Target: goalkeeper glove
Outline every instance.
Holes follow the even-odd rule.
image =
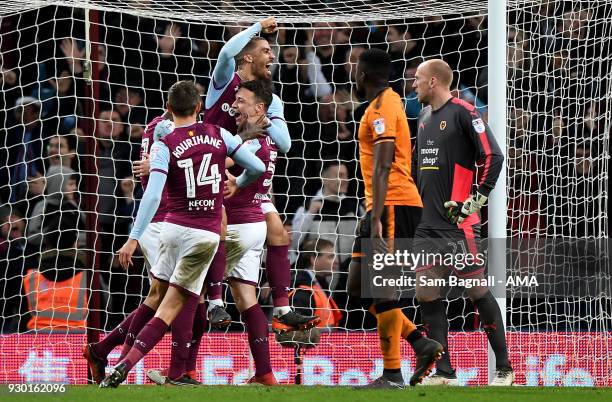
[[[466,218],[474,213],[479,212],[482,207],[486,204],[487,197],[477,192],[475,194],[471,195],[462,203],[454,201],[448,201],[443,204],[447,211],[447,218],[454,224],[461,224]]]

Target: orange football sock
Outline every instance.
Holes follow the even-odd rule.
[[[372,315],[376,316],[377,314],[375,307],[375,304],[372,304],[368,309],[368,313],[369,311]]]
[[[402,321],[401,337],[405,339],[406,338],[413,332],[416,330],[416,325],[410,320],[402,313],[401,315]]]
[[[379,335],[381,351],[383,356],[384,369],[401,369],[401,360],[400,345],[403,323],[401,318],[405,316],[398,307],[397,308],[376,314],[378,324],[377,326]]]

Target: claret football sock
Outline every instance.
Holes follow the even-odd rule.
[[[288,246],[271,246],[267,246],[266,263],[266,272],[272,295],[274,307],[282,307],[289,306],[288,293],[290,286],[291,278],[290,263],[288,257]]]
[[[157,317],[153,317],[138,334],[134,342],[133,346],[124,358],[120,362],[126,363],[126,370],[129,371],[151,350],[155,347],[155,346],[163,337],[169,326],[161,319]]]
[[[259,377],[272,372],[269,349],[268,336],[268,323],[267,318],[264,313],[259,304],[255,304],[241,314],[243,320],[247,329],[249,344],[253,358],[255,362],[255,376]]]
[[[147,323],[155,314],[155,310],[154,310],[145,304],[141,304],[136,310],[127,333],[119,360],[121,360],[129,351],[133,345],[137,335]]]
[[[225,241],[221,239],[216,253],[211,263],[205,279],[206,287],[206,295],[209,300],[217,300],[221,301],[221,306],[223,306],[222,301],[222,285],[226,261]]]
[[[106,358],[115,347],[123,344],[124,343],[133,318],[136,315],[137,309],[135,309],[112,331],[101,341],[92,345],[95,354],[101,358]]]
[[[168,378],[175,379],[181,377],[186,371],[186,364],[189,357],[189,349],[191,345],[194,318],[200,297],[192,296],[186,300],[182,309],[171,324],[172,334],[172,342],[170,366],[168,374]]]
[[[207,322],[206,311],[206,307],[205,303],[199,303],[196,310],[193,323],[192,337],[191,344],[189,350],[189,356],[186,365],[186,372],[188,372],[196,370],[197,362],[197,357],[201,340],[206,328]]]

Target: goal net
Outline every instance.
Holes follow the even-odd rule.
[[[127,238],[143,190],[131,174],[131,162],[139,158],[142,133],[147,122],[161,114],[169,87],[179,79],[195,80],[204,96],[220,49],[227,40],[248,25],[273,14],[281,25],[278,33],[269,38],[277,58],[273,71],[274,90],[283,100],[292,143],[290,151],[278,158],[272,192],[274,201],[290,232],[293,272],[320,267],[320,283],[338,306],[340,321],[322,334],[320,345],[305,352],[303,383],[333,385],[364,384],[383,372],[374,319],[346,294],[347,270],[358,221],[364,212],[356,130],[365,106],[355,87],[355,66],[361,51],[374,45],[388,51],[393,59],[391,87],[403,98],[412,134],[416,132],[420,105],[412,88],[417,65],[428,58],[443,58],[454,70],[453,94],[475,106],[487,120],[489,78],[487,66],[487,2],[432,0],[328,0],[210,1],[197,2],[156,0],[114,1],[94,0],[78,5],[68,1],[19,1],[0,1],[0,119],[3,123],[0,138],[0,258],[0,382],[87,382],[87,364],[80,356],[82,344],[101,338],[137,307],[148,291],[149,281],[140,256],[128,273],[121,269],[114,254]],[[530,385],[612,385],[609,355],[612,348],[610,278],[608,254],[608,167],[610,120],[610,24],[612,6],[606,1],[509,0],[508,4],[507,49],[508,112],[506,152],[509,242],[507,277],[535,277],[541,285],[509,284],[506,291],[508,346],[518,382]],[[487,341],[472,303],[462,294],[448,298],[451,358],[462,385],[487,385]],[[240,383],[249,375],[248,340],[228,291],[224,294],[234,321],[228,331],[206,331],[197,364],[201,380],[207,384]],[[162,367],[169,361],[169,335],[129,374],[128,383],[146,383],[145,370]],[[279,380],[291,383],[295,375],[294,351],[271,343],[272,364]],[[402,371],[409,377],[415,360],[407,344],[402,345]],[[271,300],[262,266],[260,301],[271,313]],[[416,302],[405,300],[405,314],[419,324],[420,315]],[[313,306],[296,306],[299,311],[310,312]],[[327,254],[334,254],[334,263],[324,262]],[[109,355],[111,366],[119,355]]]

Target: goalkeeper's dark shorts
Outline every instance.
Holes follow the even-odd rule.
[[[418,228],[415,233],[412,252],[421,258],[414,268],[416,272],[423,273],[431,270],[433,276],[438,277],[444,273],[446,277],[452,271],[456,277],[466,278],[475,277],[483,274],[485,267],[485,258],[482,245],[480,243],[480,225],[466,225],[461,228],[453,229],[444,229]]]
[[[408,240],[413,238],[422,214],[422,207],[399,205],[385,206],[381,218],[383,233],[383,238],[386,240],[389,253],[396,249],[396,239]],[[362,241],[368,241],[371,236],[371,228],[370,226],[371,212],[369,210],[361,220],[356,233],[357,236],[354,243],[352,257],[357,258],[364,256],[362,248]],[[397,242],[397,245],[406,244],[406,241]]]

